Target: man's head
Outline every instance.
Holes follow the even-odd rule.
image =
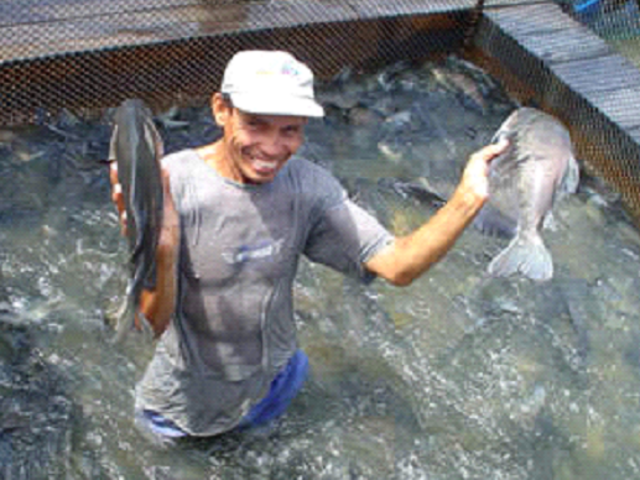
[[[234,106],[247,113],[309,117],[323,117],[323,108],[314,100],[313,74],[307,66],[294,58],[291,54],[281,51],[241,51],[233,56],[228,64],[224,74],[221,90],[222,94],[229,96]]]
[[[278,172],[304,142],[304,127],[309,117],[321,117],[324,109],[314,100],[313,85],[313,75],[309,68],[287,53],[278,51],[245,51],[237,54],[230,61],[225,72],[221,92],[214,95],[212,105],[215,121],[223,128],[224,134],[219,167],[225,175],[242,183],[265,183],[273,180]]]

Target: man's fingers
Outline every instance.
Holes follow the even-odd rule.
[[[509,144],[508,140],[503,138],[498,143],[487,145],[483,150],[486,156],[486,158],[491,159],[505,151]]]
[[[112,185],[112,189],[111,200],[115,205],[121,217],[125,214],[125,202],[121,184],[117,183]]]
[[[122,199],[122,188],[121,184],[117,183],[112,185],[112,189],[111,196],[112,202],[116,204]]]
[[[504,139],[497,143],[488,145],[477,151],[471,155],[469,162],[472,171],[475,171],[476,168],[480,168],[484,171],[489,168],[489,165],[493,159],[504,152],[510,143]]]
[[[109,164],[109,170],[110,180],[112,185],[115,185],[119,183],[118,178],[117,162],[112,160]]]
[[[127,216],[126,211],[123,211],[120,216],[120,223],[121,233],[123,236],[127,236]]]
[[[117,164],[115,161],[111,161],[109,165],[109,173],[110,181],[112,186],[111,197],[112,202],[114,203],[118,211],[122,235],[126,236],[127,230],[127,218],[125,206],[125,203],[122,186],[119,182],[117,168]]]

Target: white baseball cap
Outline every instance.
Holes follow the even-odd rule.
[[[287,115],[307,117],[322,117],[324,113],[323,107],[314,100],[313,74],[309,68],[287,52],[250,50],[236,53],[229,62],[224,73],[221,92],[229,95],[234,107],[248,113],[272,115]]]

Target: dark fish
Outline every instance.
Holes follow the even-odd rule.
[[[494,136],[494,143],[506,138],[509,142],[508,149],[491,163],[489,178],[489,200],[478,215],[476,224],[485,232],[506,234],[514,237],[509,245],[492,260],[488,268],[490,274],[496,276],[507,276],[518,273],[537,281],[549,280],[553,275],[552,258],[541,237],[540,231],[556,200],[566,194],[575,192],[579,181],[579,169],[573,153],[573,148],[569,132],[557,119],[537,109],[524,107],[513,112],[501,126]]]
[[[113,131],[111,142],[110,158],[117,161],[119,181],[122,187],[127,217],[127,232],[130,254],[131,277],[127,286],[125,301],[118,314],[118,320],[116,328],[116,341],[121,341],[133,327],[142,288],[154,288],[156,278],[155,255],[162,222],[163,204],[163,192],[160,159],[163,154],[163,143],[161,137],[154,124],[151,111],[141,100],[130,99],[123,102],[115,114]],[[142,325],[148,327],[143,320]]]
[[[404,181],[394,178],[382,178],[377,181],[379,186],[393,191],[405,199],[414,199],[421,203],[431,205],[439,208],[446,203],[446,199],[434,190],[428,182],[426,178],[422,178],[412,181]]]
[[[456,94],[461,101],[462,105],[478,111],[484,114],[487,109],[487,104],[479,85],[474,79],[464,73],[449,71],[443,68],[435,67],[432,71],[436,81],[448,90]]]

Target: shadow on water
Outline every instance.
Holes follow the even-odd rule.
[[[0,461],[6,478],[36,478],[28,472],[47,472],[51,478],[395,478],[624,479],[638,477],[640,465],[640,303],[639,296],[640,236],[622,210],[617,195],[596,179],[584,178],[579,192],[557,206],[555,227],[543,233],[557,267],[553,281],[538,285],[523,279],[490,279],[484,274],[488,263],[507,243],[469,228],[444,260],[409,288],[398,289],[377,281],[365,287],[322,267],[302,261],[294,292],[300,342],[312,361],[312,377],[285,417],[269,428],[184,444],[171,451],[157,451],[137,434],[132,425],[133,391],[154,348],[134,337],[114,348],[107,320],[122,298],[127,274],[124,264],[126,249],[110,199],[106,167],[110,113],[83,119],[66,112],[33,126],[0,132]],[[347,70],[317,89],[329,115],[322,121],[311,122],[302,154],[336,173],[352,198],[398,234],[406,234],[430,217],[452,192],[468,155],[487,142],[513,107],[495,82],[481,71],[454,57],[438,63],[400,64],[366,75]],[[169,151],[213,141],[219,135],[206,106],[158,111],[157,119]]]

